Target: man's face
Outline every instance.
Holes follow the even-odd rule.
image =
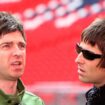
[[[83,82],[89,83],[93,83],[95,86],[99,86],[105,84],[105,68],[101,68],[98,66],[97,66],[101,59],[102,58],[97,58],[93,60],[86,59],[83,55],[83,52],[80,52],[77,57],[75,61],[78,65],[78,71],[79,79]],[[97,54],[102,55],[102,54],[98,47],[96,46],[98,45],[92,46],[91,45],[87,43],[82,42],[79,44],[80,48],[81,48],[85,50],[87,50],[93,52],[95,54]]]
[[[15,80],[17,79],[23,74],[25,65],[26,51],[26,43],[23,38],[20,32],[18,31],[14,31],[16,32],[12,32],[5,35],[0,38],[0,79],[7,80]]]

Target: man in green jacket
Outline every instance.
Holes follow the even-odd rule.
[[[9,13],[7,12],[0,12],[0,105],[44,105],[43,100],[42,102],[41,98],[31,93],[26,91],[24,86],[22,82],[19,78],[21,77],[24,72],[26,57],[26,37],[23,28],[22,24],[15,18]]]

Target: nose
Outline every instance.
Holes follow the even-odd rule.
[[[76,63],[84,63],[84,59],[82,53],[78,54],[78,55],[75,60]]]
[[[22,50],[16,45],[15,44],[13,51],[13,56],[17,56],[18,57],[22,56]]]

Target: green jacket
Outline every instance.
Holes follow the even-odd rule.
[[[1,89],[0,92],[0,105],[44,105],[43,101],[41,100],[42,99],[37,96],[27,91],[25,91],[25,89],[21,81],[22,80],[18,80],[17,89],[18,89],[18,93],[15,95],[6,95]]]

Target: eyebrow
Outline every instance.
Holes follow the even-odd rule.
[[[15,42],[9,41],[11,42],[6,42],[0,43],[0,46],[4,44],[11,44]],[[17,43],[22,43],[26,45],[26,43],[21,41]]]
[[[94,54],[98,54],[94,52],[81,47],[78,42],[78,45],[82,50],[87,51]]]
[[[0,43],[0,45],[7,44],[12,44],[12,42],[2,42],[4,43]]]

